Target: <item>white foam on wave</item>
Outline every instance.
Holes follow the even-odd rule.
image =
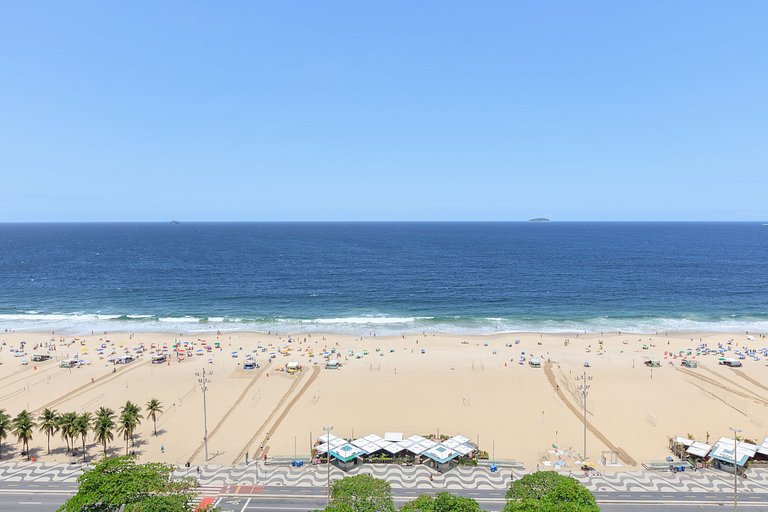
[[[29,331],[52,331],[85,334],[91,331],[172,332],[203,332],[217,330],[279,331],[284,332],[314,331],[340,334],[367,335],[373,330],[380,335],[422,332],[464,334],[489,334],[527,332],[624,332],[651,333],[660,331],[681,332],[707,331],[714,332],[768,332],[768,317],[743,317],[706,318],[686,317],[668,318],[664,317],[618,318],[599,317],[575,320],[548,320],[528,318],[476,317],[449,317],[441,320],[430,316],[414,317],[366,316],[309,319],[246,317],[210,317],[206,320],[192,316],[158,317],[151,315],[118,315],[80,312],[70,313],[33,314],[28,312],[0,314],[0,328]]]
[[[195,317],[187,316],[181,317],[162,317],[158,319],[159,322],[168,323],[199,323],[200,319]]]
[[[413,323],[419,320],[428,320],[434,317],[342,317],[340,318],[319,318],[311,320],[300,320],[301,323],[306,323],[322,325],[348,324],[357,325],[382,325],[405,324]]]
[[[50,314],[28,313],[20,314],[0,314],[0,321],[82,321],[113,320],[121,317],[119,315],[97,314],[71,313],[73,314]]]

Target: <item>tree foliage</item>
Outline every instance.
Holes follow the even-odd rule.
[[[157,436],[157,415],[162,413],[163,407],[160,401],[154,398],[147,402],[146,407],[148,417],[152,419],[153,423],[153,427],[154,435]]]
[[[478,512],[482,510],[476,501],[470,498],[455,495],[445,492],[441,492],[434,496],[430,495],[423,495],[416,499],[405,504],[400,510],[400,512]]]
[[[34,416],[26,410],[22,410],[12,421],[11,426],[13,433],[17,436],[18,441],[22,443],[23,451],[26,455],[28,460],[30,459],[29,446],[29,442],[32,438],[34,429],[36,426]]]
[[[100,407],[96,414],[93,426],[93,429],[95,437],[98,442],[102,443],[105,458],[107,454],[107,444],[114,439],[114,434],[113,432],[116,427],[114,419],[115,414],[113,410],[105,407]]]
[[[331,494],[331,503],[324,510],[328,512],[395,512],[393,501],[391,487],[386,481],[374,478],[369,475],[356,475],[338,480],[333,483]]]
[[[190,511],[190,494],[194,483],[190,480],[173,481],[172,476],[173,466],[155,463],[136,464],[133,458],[124,456],[103,459],[92,468],[83,473],[78,480],[79,486],[78,493],[68,499],[58,512],[114,512],[121,510],[128,512],[186,512]]]
[[[38,427],[47,437],[47,451],[50,455],[50,437],[57,432],[59,428],[59,416],[56,410],[55,410],[46,407],[40,416]]]
[[[508,501],[504,512],[600,512],[592,494],[575,479],[561,475],[553,471],[544,471],[530,474],[511,484],[506,496]]]

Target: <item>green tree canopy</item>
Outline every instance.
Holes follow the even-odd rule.
[[[369,475],[355,475],[357,476],[346,477],[333,483],[331,495],[331,503],[324,510],[328,512],[394,512],[395,508],[393,503],[391,487],[386,481],[374,478]]]
[[[445,492],[441,492],[434,496],[428,495],[423,495],[416,499],[405,504],[400,510],[400,512],[478,512],[482,510],[476,501],[470,498],[455,495]]]
[[[544,471],[530,474],[511,484],[506,496],[508,501],[505,512],[600,512],[592,494],[575,479],[561,475],[553,471]]]
[[[187,512],[191,510],[190,495],[193,484],[191,480],[173,481],[172,476],[173,466],[155,463],[136,464],[132,457],[112,457],[101,460],[91,469],[86,471],[78,478],[79,488],[77,493],[58,509],[59,512],[115,512],[122,509],[126,512],[148,512],[153,511],[176,512]]]

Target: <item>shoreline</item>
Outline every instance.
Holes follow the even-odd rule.
[[[90,335],[53,335],[49,332],[0,332],[0,398],[11,416],[26,408],[37,413],[44,408],[93,412],[102,405],[116,411],[129,399],[141,405],[156,397],[165,405],[158,422],[159,437],[152,436],[152,422],[145,419],[140,428],[137,452],[142,460],[159,460],[178,464],[202,462],[202,396],[194,373],[204,367],[215,370],[208,394],[208,428],[212,464],[242,463],[243,456],[276,456],[309,455],[309,439],[322,435],[322,425],[335,425],[334,435],[349,438],[394,431],[416,436],[439,432],[477,440],[484,451],[494,446],[497,458],[522,461],[529,468],[557,457],[573,467],[583,450],[583,425],[576,378],[586,372],[593,378],[588,403],[587,457],[594,461],[617,449],[627,457],[620,467],[628,469],[650,460],[663,460],[668,453],[667,438],[689,432],[700,441],[727,435],[729,425],[740,425],[748,436],[761,442],[768,419],[768,391],[758,384],[766,379],[768,356],[759,351],[768,345],[764,334],[701,332],[647,334],[626,332],[489,334],[485,335],[403,334],[396,336],[352,336],[324,332],[264,333],[249,331],[174,333],[113,332]],[[694,355],[702,342],[712,349],[721,344],[726,357],[736,357],[737,352],[755,350],[759,361],[747,358],[738,370],[719,365],[716,355]],[[44,452],[46,436],[36,431],[32,447],[40,461],[69,461],[57,433],[50,456]],[[165,364],[150,364],[150,351],[168,349],[178,340],[190,344],[182,360],[172,356]],[[108,360],[111,353],[137,355],[137,361],[118,366]],[[323,352],[332,350],[342,369],[326,370]],[[687,350],[700,366],[692,371],[679,365]],[[60,360],[75,358],[88,362],[83,367],[59,368]],[[283,370],[289,361],[298,361],[304,370],[292,376]],[[18,445],[7,439],[2,450],[18,460]],[[52,360],[36,363],[29,359],[38,351],[52,354]],[[242,363],[249,352],[261,368],[245,370]],[[21,341],[26,341],[26,356],[14,357]],[[658,369],[644,366],[647,358],[662,362]],[[124,451],[118,438],[112,444],[113,453]],[[541,369],[529,366],[533,357],[541,359]],[[101,451],[89,438],[91,456]]]

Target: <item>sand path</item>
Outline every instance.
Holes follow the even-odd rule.
[[[50,371],[58,368],[58,365],[50,365],[49,367],[39,370],[35,370],[29,371],[24,369],[19,371],[14,372],[1,378],[0,377],[0,382],[15,376],[22,375],[21,377],[15,380],[7,382],[0,384],[0,388],[4,388],[23,381],[30,378],[41,375]]]
[[[706,390],[698,383],[693,381],[687,380],[688,383],[700,390],[707,396],[711,397],[719,401],[728,407],[741,414],[744,416],[748,416],[745,412],[733,405],[726,399],[722,397],[714,392],[710,390]]]
[[[136,363],[127,368],[118,371],[114,373],[108,373],[98,378],[95,378],[93,382],[89,382],[62,396],[57,398],[31,412],[36,415],[45,409],[56,405],[77,397],[100,386],[122,377],[128,373],[146,365],[151,364],[149,360],[142,363]]]
[[[242,392],[237,399],[222,417],[208,436],[209,443],[211,440],[221,428],[227,419],[237,408],[243,401],[251,389],[268,367],[261,367],[256,373]],[[199,454],[203,448],[205,443],[199,444],[190,457],[189,460],[194,460]]]
[[[686,368],[675,367],[676,370],[682,373],[704,382],[720,388],[737,396],[751,400],[762,405],[768,405],[768,401],[756,395],[752,392],[747,390],[747,392],[737,390],[722,383],[720,380],[728,380],[716,374],[720,379],[714,379],[703,375],[699,372],[695,372]],[[743,389],[746,389],[741,386],[737,386]],[[715,373],[710,370],[710,372]]]
[[[556,378],[552,368],[552,363],[548,362],[544,364],[544,369],[547,379],[553,390],[560,399],[575,416],[581,421],[583,421],[583,412],[569,400],[556,383]],[[625,465],[636,466],[637,462],[623,449],[614,444],[600,431],[589,421],[586,421],[587,429],[605,445],[617,454],[619,458]]]
[[[285,402],[301,381],[302,380],[296,380],[284,395],[267,419],[248,441],[243,448],[233,460],[233,464],[237,464],[244,456],[245,454],[261,435],[264,431],[273,433],[290,411],[295,404],[303,395],[309,387],[316,379],[319,375],[320,371],[320,366],[315,366],[312,370],[311,374],[299,391],[287,404],[283,409]],[[254,453],[254,460],[262,456],[265,449],[261,448]],[[269,429],[267,427],[272,419],[281,409],[283,410]],[[266,450],[270,449],[267,445]]]
[[[755,379],[751,377],[741,370],[739,369],[734,369],[733,372],[737,375],[741,377],[754,385],[764,390],[768,391],[768,386],[766,386]]]
[[[749,393],[755,397],[755,399],[763,401],[768,404],[768,400],[761,396],[752,389],[743,385],[743,384],[735,380],[725,376],[705,366],[701,366],[704,370],[718,377],[722,380],[727,382],[748,393]],[[728,369],[732,371],[730,373],[737,370],[734,369]]]

